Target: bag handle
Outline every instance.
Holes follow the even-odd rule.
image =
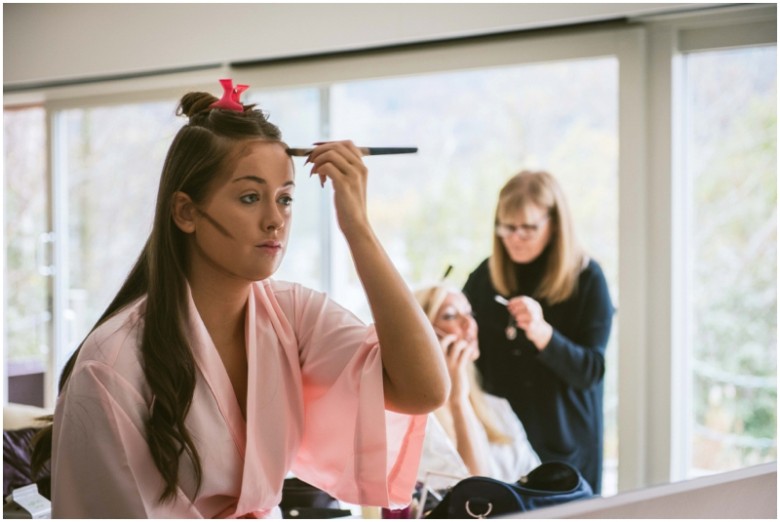
[[[487,502],[487,509],[484,513],[480,514],[475,514],[471,509],[470,505],[471,499],[467,499],[465,505],[465,509],[468,515],[476,519],[483,519],[488,517],[492,511],[493,507],[492,502]]]

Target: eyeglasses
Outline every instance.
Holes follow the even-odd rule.
[[[545,223],[550,219],[550,215],[548,214],[534,224],[526,224],[516,225],[500,223],[495,226],[495,233],[502,238],[508,238],[513,235],[514,235],[522,239],[531,239],[537,237]]]

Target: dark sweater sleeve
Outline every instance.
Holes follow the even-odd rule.
[[[609,338],[614,310],[609,294],[605,278],[599,267],[588,271],[585,278],[581,278],[576,299],[581,300],[578,307],[581,312],[575,334],[570,337],[564,336],[558,329],[554,328],[552,337],[547,347],[538,354],[539,360],[547,366],[569,385],[578,389],[585,389],[597,384],[603,379],[605,368],[604,357],[607,343]]]

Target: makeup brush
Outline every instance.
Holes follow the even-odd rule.
[[[376,155],[389,155],[415,153],[418,151],[418,147],[358,147],[363,156]],[[291,156],[304,157],[309,155],[313,152],[314,148],[288,148],[287,153]]]

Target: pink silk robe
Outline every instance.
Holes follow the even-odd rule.
[[[153,461],[144,436],[144,424],[153,401],[142,372],[139,349],[145,299],[141,298],[95,330],[83,345],[74,370],[56,405],[52,459],[53,517],[64,518],[194,518],[277,517],[283,481],[288,471],[349,503],[398,507],[408,505],[415,480],[427,417],[401,415],[384,410],[382,367],[376,332],[322,294],[291,283],[266,281],[254,284],[247,305],[246,333],[248,364],[247,420],[242,417],[229,377],[191,298],[188,333],[198,372],[192,405],[185,422],[201,456],[203,483],[196,498],[191,462],[185,455],[180,461],[178,497],[172,502],[159,504],[163,481]]]

